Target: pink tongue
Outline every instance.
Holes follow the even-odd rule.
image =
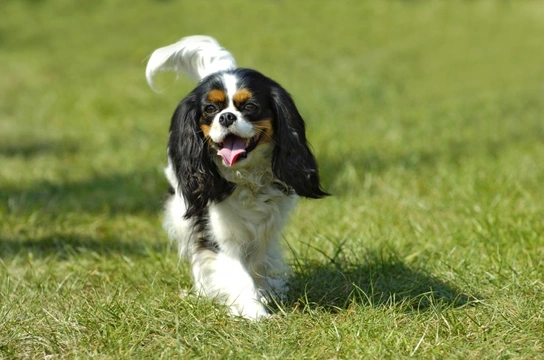
[[[245,147],[246,139],[235,136],[227,136],[223,142],[223,148],[216,153],[221,156],[226,164],[226,165],[231,166],[235,163],[239,155],[246,152]]]

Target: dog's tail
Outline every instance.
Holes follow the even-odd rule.
[[[184,73],[188,76],[198,81],[211,74],[220,71],[237,68],[236,62],[232,54],[221,46],[214,38],[207,36],[196,35],[183,38],[179,41],[175,43],[155,50],[150,57],[146,69],[146,79],[151,88],[153,88],[153,76],[159,71],[173,71],[177,73]]]

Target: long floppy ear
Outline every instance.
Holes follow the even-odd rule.
[[[312,198],[319,198],[330,195],[321,189],[317,164],[315,158],[310,149],[306,139],[305,128],[305,124],[294,103],[290,95],[280,86],[272,86],[272,97],[275,116],[274,142],[275,146],[273,151],[272,166],[274,174],[282,181],[294,189],[297,195]]]
[[[217,168],[210,155],[209,147],[198,124],[200,116],[200,109],[196,93],[191,93],[179,104],[172,118],[168,146],[168,155],[175,171],[180,190],[185,200],[186,208],[185,218],[189,218],[195,215],[201,214],[210,201],[219,202],[232,192],[233,185],[221,177]]]

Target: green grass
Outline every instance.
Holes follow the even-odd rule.
[[[311,358],[326,359],[389,358],[530,359],[544,356],[544,46],[544,3],[537,1],[172,1],[8,1],[0,2],[0,62],[2,66],[0,112],[0,358]],[[288,302],[276,306],[276,318],[253,324],[228,317],[223,309],[197,298],[180,296],[191,284],[186,265],[180,262],[160,226],[161,202],[167,186],[162,174],[169,119],[178,100],[194,86],[189,80],[161,76],[162,94],[153,93],[143,80],[146,57],[154,50],[187,34],[212,34],[234,53],[240,65],[256,68],[282,83],[293,95],[308,124],[308,134],[321,167],[324,186],[335,196],[319,201],[301,200],[283,234],[287,256],[294,272]]]

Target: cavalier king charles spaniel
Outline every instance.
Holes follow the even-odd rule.
[[[190,36],[153,52],[147,64],[146,79],[153,89],[153,77],[158,71],[169,70],[188,75],[198,81],[198,85],[178,105],[171,120],[167,149],[168,163],[165,173],[172,188],[165,206],[164,227],[170,238],[178,244],[180,256],[189,260],[196,292],[228,306],[233,314],[256,320],[269,316],[267,304],[271,299],[282,299],[286,294],[288,272],[283,260],[279,242],[281,231],[298,196],[318,199],[327,195],[321,188],[316,160],[307,143],[304,122],[288,92],[275,81],[254,70],[238,67],[232,55],[213,38],[206,36]]]

